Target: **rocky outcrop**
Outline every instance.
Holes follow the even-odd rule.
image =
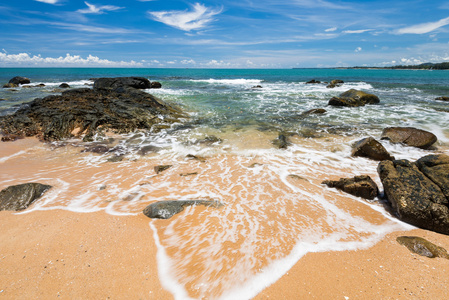
[[[155,89],[162,88],[162,84],[159,82],[151,82],[150,87],[150,88]]]
[[[355,196],[365,198],[363,199],[373,200],[378,194],[378,188],[374,181],[368,176],[363,175],[361,176],[356,176],[352,178],[342,178],[337,181],[332,181],[328,180],[321,182],[324,184],[332,188],[336,188],[350,194]]]
[[[16,85],[23,84],[28,84],[30,83],[30,79],[25,77],[19,76],[17,76],[9,80],[9,83],[16,84]]]
[[[333,88],[342,86],[344,83],[344,81],[342,80],[333,80],[325,87],[329,88]]]
[[[353,147],[351,155],[355,157],[364,157],[369,158],[373,160],[379,161],[388,160],[394,160],[394,157],[389,154],[389,153],[380,142],[371,137],[367,137],[355,143]]]
[[[210,207],[219,208],[223,206],[223,203],[217,201],[205,200],[175,200],[173,201],[161,201],[153,203],[147,206],[143,211],[146,216],[150,218],[164,219],[168,219],[177,214],[183,211],[186,206],[199,205]]]
[[[97,89],[84,88],[68,90],[59,95],[54,95],[36,99],[22,107],[12,115],[0,117],[0,128],[3,135],[36,136],[45,141],[59,140],[77,135],[89,141],[94,134],[100,131],[109,130],[116,133],[128,133],[138,129],[151,129],[154,125],[169,124],[177,121],[179,117],[184,116],[180,110],[149,94],[132,88],[120,86],[114,90],[107,88],[102,79],[98,79],[100,83],[96,81],[94,85],[102,87]]]
[[[380,102],[379,98],[375,95],[364,92],[359,90],[352,89],[343,93],[338,97],[334,97],[330,99],[328,105],[335,106],[341,106],[354,107],[363,106],[367,104],[376,104]]]
[[[411,127],[388,127],[383,130],[381,137],[381,139],[389,140],[393,143],[401,143],[410,146],[417,147],[423,149],[427,149],[431,146],[437,141],[437,137],[432,133],[424,130],[418,129]]]
[[[308,84],[319,84],[322,82],[314,79],[311,80],[305,83]]]
[[[423,157],[415,163],[410,162],[407,160],[383,161],[378,164],[378,172],[385,191],[385,195],[398,217],[403,221],[421,228],[435,231],[440,233],[449,234],[449,199],[446,195],[449,188],[447,184],[449,176],[449,157],[446,155],[433,155]]]
[[[408,248],[410,251],[419,255],[431,258],[441,257],[442,258],[449,259],[449,255],[446,249],[442,247],[436,245],[430,242],[423,238],[414,236],[401,236],[396,239],[398,243]]]
[[[95,80],[94,85],[94,89],[116,89],[120,87],[129,87],[137,89],[147,89],[151,88],[151,84],[149,80],[143,77],[119,77],[115,78],[99,78]]]
[[[26,183],[24,184],[10,186],[0,191],[0,211],[8,210],[9,211],[20,211],[25,209],[44,194],[51,186],[38,183]]]

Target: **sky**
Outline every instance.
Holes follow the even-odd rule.
[[[85,1],[63,0],[20,0],[0,2],[0,67],[132,67],[175,68],[299,68],[403,65],[449,61],[449,1],[430,0],[367,0],[363,1],[315,0],[220,0],[197,1],[185,0],[91,0]]]

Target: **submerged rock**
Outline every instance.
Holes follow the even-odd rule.
[[[342,178],[337,181],[332,181],[328,180],[321,182],[324,184],[332,188],[336,188],[350,194],[355,196],[365,198],[363,199],[373,200],[378,194],[378,188],[374,181],[368,176],[363,175],[361,176],[356,176],[353,178]]]
[[[290,144],[286,135],[281,133],[280,133],[277,139],[273,140],[272,142],[277,148],[282,149],[286,149]]]
[[[13,134],[23,136],[36,136],[46,141],[59,140],[73,136],[72,132],[77,132],[78,136],[85,135],[85,140],[89,141],[94,134],[103,130],[109,130],[116,133],[128,133],[140,129],[151,129],[153,125],[157,124],[177,121],[179,117],[185,117],[180,110],[149,94],[132,88],[121,87],[115,90],[82,88],[65,91],[60,95],[54,95],[43,98],[38,98],[23,106],[13,114],[8,116],[0,116],[0,129],[4,135]]]
[[[311,80],[305,83],[308,84],[319,84],[322,82],[314,79]]]
[[[329,88],[333,88],[338,87],[344,84],[344,81],[342,80],[333,80],[325,87]]]
[[[431,258],[441,257],[442,258],[449,259],[449,255],[446,249],[442,247],[436,245],[430,242],[423,238],[414,236],[401,236],[396,239],[398,243],[402,245],[407,247],[410,251],[419,255]]]
[[[172,201],[161,201],[153,203],[147,206],[143,211],[143,212],[147,217],[152,218],[164,219],[168,219],[178,213],[182,212],[186,206],[199,205],[210,207],[219,208],[223,206],[223,203],[217,201],[205,200],[176,200]]]
[[[66,83],[63,83],[59,85],[59,88],[70,88],[70,85]]]
[[[361,140],[355,143],[353,147],[351,155],[353,156],[366,157],[376,161],[389,160],[394,160],[394,157],[390,155],[383,145],[372,137],[368,137]]]
[[[449,97],[445,96],[443,96],[435,98],[435,100],[448,101],[449,101]]]
[[[16,84],[16,85],[23,84],[29,84],[31,82],[29,78],[24,77],[20,76],[17,76],[9,80],[9,83]]]
[[[0,191],[0,211],[6,210],[13,211],[20,211],[25,209],[44,194],[51,186],[38,183],[26,183],[24,184],[10,186]]]
[[[157,174],[158,174],[170,168],[171,167],[173,166],[171,165],[158,165],[160,166],[156,166],[155,165],[154,170],[156,173]]]
[[[157,89],[162,88],[162,84],[159,82],[151,82],[150,87],[150,88],[155,89]]]
[[[300,114],[302,115],[299,116],[305,116],[315,114],[325,114],[327,111],[324,109],[320,108],[317,108],[313,109],[306,111]]]
[[[354,107],[363,106],[367,104],[376,104],[380,102],[379,98],[375,95],[364,92],[359,90],[352,89],[343,93],[338,97],[334,97],[330,99],[328,105],[335,106],[339,106]]]
[[[437,137],[432,133],[424,130],[418,129],[411,127],[388,127],[383,130],[381,137],[381,139],[385,139],[389,140],[393,143],[401,143],[410,146],[417,147],[423,149],[427,149],[431,146],[437,141]]]
[[[413,163],[406,160],[384,161],[380,162],[378,166],[378,172],[382,183],[384,187],[385,195],[392,206],[399,219],[415,226],[445,234],[449,234],[449,200],[442,191],[448,191],[447,183],[449,176],[449,165],[446,163],[449,157],[445,155],[436,155],[432,157],[422,157],[417,163]],[[425,173],[430,174],[433,179],[429,178]],[[432,164],[437,161],[443,162],[441,163]],[[424,171],[423,173],[418,166]]]
[[[3,85],[3,88],[14,88],[18,87],[18,84],[10,83],[6,83],[8,84]]]

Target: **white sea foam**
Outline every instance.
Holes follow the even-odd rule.
[[[256,84],[262,83],[263,81],[264,80],[254,79],[246,79],[243,78],[239,79],[213,79],[195,80],[191,80],[189,81],[196,82],[204,82],[212,84],[218,84],[237,85]]]
[[[15,153],[8,156],[2,157],[0,159],[0,163],[6,162],[8,160],[13,158],[24,154],[28,152],[26,150],[22,150],[20,151],[19,151]]]

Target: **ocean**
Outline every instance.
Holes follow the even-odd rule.
[[[449,71],[362,69],[287,69],[283,70],[183,69],[124,69],[0,68],[0,84],[15,76],[24,76],[31,79],[31,86],[43,83],[44,87],[0,89],[0,115],[10,114],[33,99],[62,92],[58,85],[64,82],[75,88],[92,85],[90,78],[128,76],[141,76],[161,83],[163,88],[146,90],[167,102],[181,107],[190,116],[185,121],[157,132],[136,132],[123,135],[96,136],[94,142],[87,143],[76,139],[50,143],[42,143],[32,139],[0,144],[0,188],[24,182],[39,182],[52,185],[52,189],[23,214],[39,210],[62,209],[82,213],[101,211],[115,215],[138,215],[150,203],[162,200],[215,200],[226,204],[219,209],[210,207],[188,207],[181,213],[168,220],[148,220],[158,247],[158,267],[161,284],[178,299],[249,299],[284,275],[302,257],[309,252],[367,249],[392,231],[414,228],[399,221],[388,212],[382,199],[368,201],[321,185],[322,180],[368,175],[382,188],[377,172],[377,162],[362,157],[351,157],[351,144],[370,135],[379,140],[383,129],[390,126],[413,127],[430,131],[439,138],[434,150],[424,150],[381,141],[385,148],[398,159],[415,160],[428,154],[449,152],[449,103],[435,100],[436,96],[449,96]],[[349,89],[358,89],[379,96],[380,104],[354,108],[331,107],[327,105],[329,99]],[[110,162],[111,153],[100,154],[84,151],[92,143],[121,148],[122,161]],[[328,82],[335,79],[344,80],[343,86],[330,89],[324,84],[305,84],[312,79]],[[279,149],[272,143],[280,134],[287,135],[291,144],[285,149]],[[159,174],[154,171],[156,165],[172,165],[169,169]],[[314,108],[325,108],[325,114],[303,114]],[[189,154],[204,158],[200,160],[188,159]]]

